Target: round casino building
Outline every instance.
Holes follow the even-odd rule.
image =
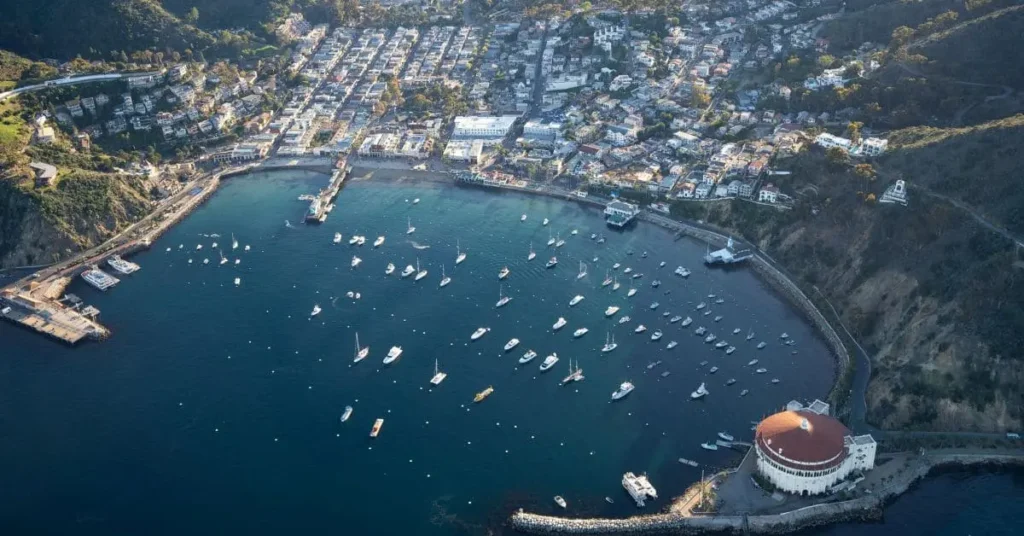
[[[758,472],[781,491],[802,495],[815,495],[839,490],[850,474],[863,472],[873,468],[877,444],[870,435],[855,436],[840,422],[829,415],[829,405],[817,399],[807,406],[795,401],[790,402],[785,409],[764,419],[756,428],[754,444]]]

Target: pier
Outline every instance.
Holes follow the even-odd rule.
[[[613,200],[607,204],[604,213],[607,225],[622,229],[635,219],[640,212],[639,206],[634,204],[619,200]]]
[[[725,248],[710,252],[704,257],[704,262],[709,265],[728,265],[740,263],[753,257],[753,250],[748,248],[744,249],[737,248],[731,236],[727,242]]]
[[[316,195],[311,197],[310,204],[305,216],[306,223],[322,223],[326,220],[328,215],[334,208],[333,201],[338,194],[344,182],[347,172],[352,168],[346,168],[344,159],[338,161],[337,169],[332,174],[328,186],[321,190]]]

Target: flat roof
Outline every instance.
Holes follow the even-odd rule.
[[[457,116],[455,119],[455,129],[509,129],[518,118],[518,116]]]

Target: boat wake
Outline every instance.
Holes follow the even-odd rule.
[[[418,243],[415,241],[409,241],[409,243],[415,248],[413,249],[421,250],[428,249],[432,246],[426,245],[422,245]]]

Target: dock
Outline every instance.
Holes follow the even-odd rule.
[[[93,315],[82,314],[73,308],[64,307],[60,302],[36,299],[28,292],[6,288],[0,298],[0,317],[68,344],[73,345],[84,339],[101,339],[109,336],[109,331],[94,320],[97,309]],[[87,308],[85,313],[94,313]]]
[[[326,220],[328,215],[334,208],[333,202],[338,194],[351,167],[346,168],[344,160],[340,160],[338,168],[332,173],[328,186],[321,190],[314,196],[309,196],[310,204],[305,216],[306,223],[322,223]]]
[[[607,204],[604,213],[607,226],[619,228],[623,228],[636,219],[637,215],[641,212],[638,205],[619,200],[613,200]]]
[[[731,237],[727,241],[726,247],[709,253],[705,257],[705,263],[709,265],[729,265],[743,262],[753,257],[753,250],[749,248],[744,249],[738,248]]]

